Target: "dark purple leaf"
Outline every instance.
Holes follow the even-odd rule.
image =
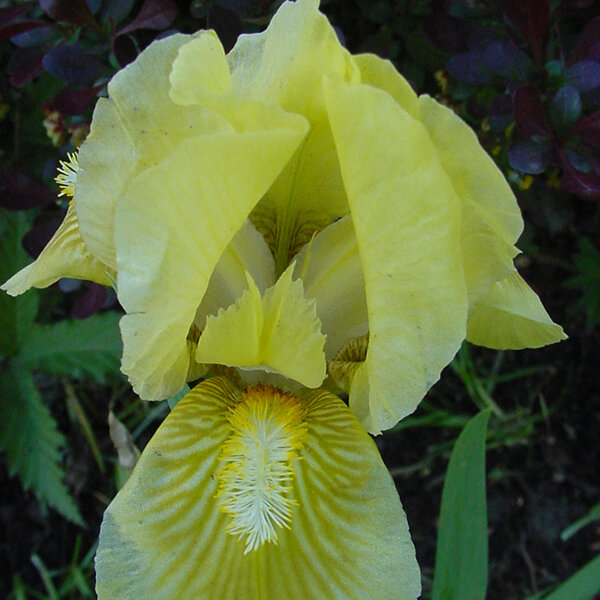
[[[468,50],[483,52],[488,45],[493,42],[498,40],[498,34],[497,30],[486,26],[479,26],[470,33],[468,37]]]
[[[146,0],[141,8],[139,13],[132,23],[121,29],[117,35],[122,35],[140,29],[163,30],[170,26],[177,15],[177,7],[172,0]]]
[[[581,92],[586,92],[600,86],[600,64],[593,60],[583,60],[574,64],[566,69],[565,74],[566,84],[574,87]]]
[[[503,10],[507,18],[524,37],[530,45],[534,59],[539,67],[543,66],[545,52],[548,39],[550,8],[550,4],[549,0],[502,0],[502,4]]]
[[[513,107],[516,127],[519,133],[524,139],[528,139],[535,135],[548,138],[552,137],[552,131],[545,114],[541,99],[541,95],[538,89],[532,85],[522,85],[513,93]]]
[[[583,141],[600,150],[600,109],[598,109],[590,115],[579,120],[579,121],[569,133],[572,135],[579,135]]]
[[[434,46],[445,52],[456,54],[467,49],[466,42],[469,30],[467,22],[461,19],[458,19],[442,12],[435,12],[424,17],[422,23],[424,34]]]
[[[32,228],[23,236],[21,243],[26,252],[33,258],[37,258],[42,251],[46,246],[62,222],[62,218],[58,216],[53,216],[36,222]]]
[[[102,0],[100,12],[100,19],[104,22],[112,21],[114,24],[118,24],[127,17],[128,17],[135,4],[135,0]]]
[[[561,136],[567,133],[577,122],[581,116],[582,108],[581,98],[579,93],[573,86],[565,86],[556,93],[553,99],[550,109],[550,115],[555,131]]]
[[[573,64],[587,58],[597,58],[590,54],[590,50],[600,42],[600,17],[596,17],[586,25],[579,36],[577,43],[569,59],[569,64]]]
[[[27,10],[32,3],[30,2],[28,3],[24,3],[13,6],[11,6],[0,8],[0,28],[1,28],[18,20],[26,14]]]
[[[24,48],[15,50],[11,55],[9,59],[7,68],[9,75],[9,82],[15,87],[20,87],[31,81],[36,77],[43,73],[44,69],[42,62],[43,52],[36,48]]]
[[[74,82],[81,83],[97,79],[100,75],[106,71],[106,68],[100,61],[90,54],[86,53],[79,45],[68,45],[57,46],[44,55],[43,64],[47,71],[57,78],[67,82]]]
[[[104,86],[104,84],[90,88],[76,90],[70,89],[64,89],[55,96],[51,103],[55,110],[64,115],[79,115],[83,114],[96,97],[98,93]]]
[[[538,174],[542,173],[550,162],[552,155],[552,146],[548,143],[539,143],[531,141],[518,141],[513,144],[509,151],[509,163],[512,168],[523,173],[532,174]]]
[[[477,85],[487,83],[491,80],[492,74],[485,63],[482,54],[476,51],[470,51],[456,55],[449,60],[446,65],[446,69],[450,75],[462,82],[473,85]]]
[[[575,151],[569,148],[564,148],[564,155],[568,160],[571,165],[580,173],[589,173],[592,169],[592,167],[588,161],[582,155]]]
[[[0,205],[7,209],[16,210],[24,210],[43,205],[52,202],[56,199],[55,195],[44,185],[36,181],[23,173],[13,166],[8,166],[0,169]]]
[[[97,24],[85,0],[39,0],[39,4],[48,15],[57,21],[67,22],[78,25],[87,25],[96,28]]]
[[[77,299],[73,306],[71,316],[76,319],[84,319],[89,317],[98,312],[103,306],[107,298],[107,288],[99,284],[90,282],[86,284],[87,290],[81,297]]]
[[[562,188],[574,194],[590,198],[596,198],[600,197],[600,177],[596,172],[592,171],[585,173],[578,171],[571,163],[565,154],[561,152],[560,155],[563,168],[563,175],[560,182]]]
[[[259,15],[264,9],[264,2],[261,0],[216,0],[216,4],[236,14],[241,17],[249,17]]]
[[[489,109],[489,121],[492,131],[497,132],[503,132],[510,124],[514,122],[512,98],[510,94],[503,94],[495,97],[490,104]]]
[[[102,0],[86,0],[88,6],[90,10],[93,14],[96,14],[100,9],[102,5]]]
[[[214,29],[218,35],[223,45],[225,52],[229,52],[234,45],[238,37],[243,31],[243,26],[239,17],[232,11],[222,7],[215,5],[210,10],[208,14],[207,21],[208,27]]]
[[[504,40],[499,40],[489,43],[484,51],[484,59],[487,66],[495,73],[505,78],[520,81],[524,81],[526,78],[529,59],[526,54],[520,51],[512,41]]]
[[[57,29],[55,25],[51,24],[43,23],[44,26],[32,29],[11,37],[11,42],[17,46],[22,48],[36,46],[41,46],[49,43],[56,37]]]
[[[81,287],[83,283],[81,280],[70,278],[64,277],[66,278],[61,278],[58,282],[58,286],[62,293],[71,293],[77,290]]]
[[[118,35],[113,42],[113,51],[116,59],[120,66],[123,67],[134,61],[138,54],[138,50],[134,41],[129,35]]]
[[[0,39],[5,39],[12,38],[30,30],[43,27],[47,25],[47,22],[36,20],[29,20],[25,21],[21,21],[10,24],[0,28]]]

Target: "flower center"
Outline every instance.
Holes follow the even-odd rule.
[[[59,197],[64,196],[73,197],[76,180],[78,167],[78,153],[76,152],[67,154],[69,160],[65,161],[60,160],[60,165],[58,168],[58,175],[54,178],[61,191],[58,195]]]
[[[241,539],[245,538],[245,554],[256,549],[266,541],[277,543],[277,528],[290,527],[292,507],[297,503],[292,495],[292,484],[295,473],[294,465],[303,447],[303,440],[307,433],[307,426],[304,421],[305,408],[300,399],[273,387],[257,385],[247,388],[240,401],[231,411],[228,417],[232,432],[224,444],[219,459],[222,464],[216,475],[219,485],[216,497],[220,499],[221,510],[232,517],[227,527],[227,532]]]

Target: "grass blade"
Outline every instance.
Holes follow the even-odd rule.
[[[485,445],[487,433],[487,424],[490,413],[489,409],[478,414],[467,423],[457,440],[451,455],[443,490],[432,595],[433,600],[484,600],[487,588],[488,547],[487,530],[487,517],[485,479]]]

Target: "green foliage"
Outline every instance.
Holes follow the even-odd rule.
[[[11,367],[3,370],[0,379],[0,444],[5,450],[10,475],[18,473],[24,487],[33,489],[37,497],[56,509],[73,522],[83,524],[81,517],[62,480],[64,474],[60,466],[61,458],[61,449],[65,440],[58,430],[55,422],[35,387],[31,373],[25,370]]]
[[[118,374],[120,364],[121,342],[118,332],[118,323],[120,315],[114,312],[95,315],[85,320],[67,320],[49,325],[35,325],[32,329],[30,335],[24,340],[19,353],[19,363],[30,368],[35,368],[56,375],[61,375],[78,378],[86,377],[101,382],[105,380],[106,374]]]
[[[583,237],[578,240],[579,246],[579,252],[574,258],[574,262],[581,274],[568,280],[565,284],[567,287],[580,290],[583,294],[575,306],[587,312],[587,326],[590,328],[596,325],[600,320],[600,253],[588,238]]]
[[[582,528],[595,521],[600,520],[600,502],[592,507],[587,514],[573,523],[561,533],[561,538],[564,542],[569,539]]]
[[[118,315],[114,313],[94,316],[84,321],[67,321],[46,325],[35,324],[39,293],[33,290],[22,296],[12,298],[0,291],[0,350],[4,357],[0,370],[0,448],[5,450],[9,472],[18,475],[24,487],[33,491],[42,504],[47,504],[78,525],[84,523],[63,481],[62,452],[65,441],[35,385],[33,372],[40,370],[56,375],[75,377],[87,377],[103,382],[107,375],[118,375],[121,344],[118,328]],[[3,211],[0,215],[5,226],[0,251],[0,280],[5,280],[29,261],[20,244],[21,237],[28,224],[24,214]]]
[[[546,600],[593,600],[600,591],[600,555],[598,555],[587,564],[568,579],[549,595],[542,597]]]
[[[485,481],[485,446],[490,410],[486,410],[473,417],[463,430],[457,440],[451,455],[443,490],[432,596],[433,600],[483,600],[486,595],[488,558],[487,520]]]
[[[37,291],[16,298],[12,298],[4,292],[0,292],[0,354],[9,357],[16,354],[18,345],[26,338],[36,316],[39,302]],[[28,258],[19,243],[28,226],[27,219],[23,213],[9,213],[1,210],[0,217],[4,224],[3,239],[0,245],[0,282],[3,282],[28,263]]]

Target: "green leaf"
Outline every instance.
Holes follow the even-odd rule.
[[[490,413],[489,409],[473,417],[465,427],[458,438],[451,455],[443,490],[432,595],[433,600],[483,600],[486,596],[488,559],[487,518],[485,480],[485,445],[487,433],[487,424]]]
[[[166,400],[169,406],[170,410],[173,410],[177,404],[190,390],[190,386],[186,383],[178,393],[171,397]]]
[[[562,541],[566,541],[569,539],[582,528],[595,521],[600,519],[600,502],[593,506],[587,514],[573,523],[562,531],[560,535]]]
[[[122,351],[122,343],[118,326],[120,315],[115,312],[94,315],[86,320],[66,320],[50,325],[36,325],[23,345],[18,359],[19,363],[29,368],[43,371],[54,374],[78,378],[87,377],[103,383],[107,375],[115,376],[119,374],[120,359]]]
[[[53,507],[68,519],[80,525],[84,524],[76,506],[62,481],[64,473],[61,467],[61,448],[64,444],[64,438],[58,430],[55,422],[35,387],[31,374],[27,371],[13,367],[0,371],[0,445],[6,452],[8,468],[11,475],[18,474],[25,489],[31,488],[41,502]]]
[[[549,595],[544,597],[544,600],[593,600],[600,591],[600,555],[598,555],[587,564],[568,579]]]
[[[3,291],[0,291],[0,354],[11,356],[17,354],[19,347],[28,336],[37,313],[39,299],[37,291],[33,290],[26,294],[16,297],[11,297]],[[2,237],[0,241],[0,284],[3,283],[19,270],[31,261],[21,246],[21,239],[28,228],[28,222],[24,213],[0,210],[0,218],[3,224],[2,229]]]
[[[587,312],[587,326],[590,328],[600,322],[600,252],[588,238],[583,237],[578,240],[579,246],[579,253],[574,258],[574,262],[580,273],[579,275],[568,280],[565,284],[566,287],[580,290],[583,294],[576,304],[578,308]]]

